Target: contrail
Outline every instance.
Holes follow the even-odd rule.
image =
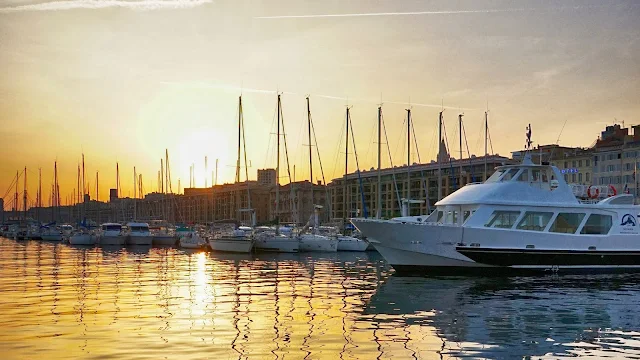
[[[317,98],[323,98],[333,100],[337,100],[349,102],[360,102],[365,103],[380,104],[381,100],[345,97],[321,94],[305,94],[290,92],[279,90],[270,90],[240,87],[222,84],[190,83],[186,84],[180,82],[162,81],[161,84],[167,85],[187,87],[207,88],[250,93],[275,94],[282,94],[300,96],[309,96]],[[481,110],[483,109],[472,108],[468,108],[448,106],[440,104],[430,104],[409,102],[387,101],[382,100],[382,104],[387,104],[402,105],[420,107],[426,107],[442,109],[447,109],[467,111]]]
[[[213,0],[144,0],[136,1],[114,0],[63,0],[61,1],[54,1],[41,3],[0,8],[0,14],[37,11],[57,11],[81,9],[126,8],[136,10],[180,9],[191,8],[210,3]]]
[[[286,15],[266,16],[253,17],[255,19],[286,19],[309,18],[329,18],[352,17],[369,17],[392,16],[434,15],[478,14],[505,13],[542,11],[554,11],[571,10],[588,9],[609,7],[614,5],[602,5],[598,6],[582,6],[564,7],[542,8],[521,8],[470,10],[454,10],[432,11],[395,12],[361,13],[329,14]],[[617,6],[624,5],[622,4],[617,4]]]

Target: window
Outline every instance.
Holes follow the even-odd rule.
[[[585,176],[585,181],[588,183],[590,183],[591,179],[590,181],[590,173],[586,173]]]
[[[575,183],[576,181],[576,174],[574,174],[576,173],[572,174],[572,182]]]
[[[595,214],[591,214],[579,234],[596,234],[603,235],[607,234],[612,226],[612,217],[609,215]]]
[[[590,159],[586,159],[588,160],[585,160],[585,166],[588,167],[590,166]]]
[[[565,182],[569,183],[568,182],[568,175],[566,174],[565,173],[564,178]]]
[[[497,170],[488,178],[486,182],[497,182],[500,177],[507,171],[503,169],[500,170]]]
[[[489,222],[485,224],[485,227],[502,228],[512,228],[520,213],[521,212],[515,211],[495,211],[491,217]]]
[[[528,169],[523,169],[523,170],[519,176],[518,175],[517,181],[529,182],[529,173]]]
[[[575,168],[576,166],[576,161],[574,161],[576,160],[572,161],[572,167]]]
[[[513,169],[509,169],[505,174],[502,179],[502,181],[507,181],[511,180],[516,173],[517,173],[518,169],[516,168],[511,168]]]
[[[578,167],[582,167],[582,160],[579,160],[578,163]]]
[[[565,169],[568,168],[568,162],[565,161],[564,163],[564,167]]]
[[[576,232],[585,215],[584,213],[559,213],[552,225],[549,231],[557,233],[568,233],[572,234]]]
[[[516,228],[522,230],[539,231],[544,231],[551,218],[554,214],[551,212],[526,212],[524,216]]]
[[[582,183],[583,179],[582,173],[579,173],[578,176],[578,182],[581,183]]]
[[[472,213],[472,211],[467,210],[463,212],[463,222],[467,222],[466,221]]]
[[[540,170],[538,169],[532,169],[531,174],[532,172],[532,181],[536,182],[540,181]]]

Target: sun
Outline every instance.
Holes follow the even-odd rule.
[[[227,163],[231,157],[230,152],[230,143],[228,137],[221,133],[208,129],[195,129],[185,134],[179,139],[174,157],[178,168],[176,173],[181,180],[181,184],[182,188],[188,187],[190,176],[189,170],[192,164],[194,165],[195,183],[195,187],[204,187],[206,177],[206,185],[211,186],[216,159],[219,159],[220,163]],[[226,180],[222,174],[227,174],[224,168],[219,167],[218,183],[220,183]],[[207,171],[205,171],[205,155],[207,158]]]

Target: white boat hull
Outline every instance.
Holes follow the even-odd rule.
[[[126,238],[123,236],[118,235],[114,236],[100,236],[98,240],[99,245],[110,246],[124,246],[125,244]]]
[[[84,234],[79,234],[75,235],[72,235],[69,239],[69,243],[72,245],[94,245],[96,242],[96,238],[94,235]]]
[[[247,239],[210,239],[209,244],[210,248],[214,251],[224,252],[239,253],[250,253],[253,248],[254,244],[253,240]]]
[[[131,235],[129,236],[128,236],[126,241],[127,245],[136,246],[151,246],[153,242],[153,237],[149,235]]]
[[[270,235],[265,236],[260,236],[255,239],[254,247],[256,251],[273,252],[291,253],[295,253],[299,252],[299,242],[296,238],[287,236],[280,235],[276,236]]]
[[[300,242],[299,249],[300,252],[337,252],[338,240],[335,238],[331,238],[323,236],[309,234],[305,234],[298,237]]]
[[[337,236],[338,241],[337,250],[340,251],[348,251],[363,252],[367,250],[369,243],[363,240],[348,236]]]

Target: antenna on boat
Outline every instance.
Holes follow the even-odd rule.
[[[529,165],[533,164],[531,158],[531,150],[532,142],[531,138],[532,132],[531,124],[529,124],[526,129],[526,137],[525,150],[525,154],[523,160],[523,164],[525,164]]]

